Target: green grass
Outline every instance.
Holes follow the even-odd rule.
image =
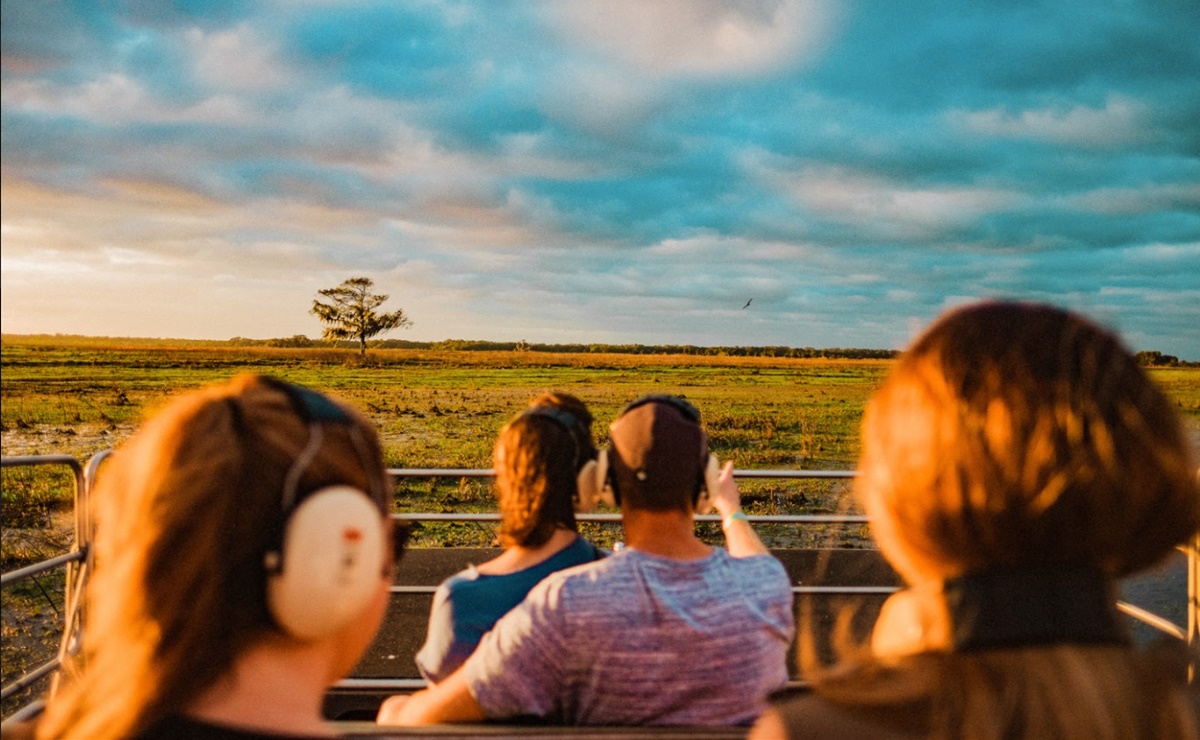
[[[886,374],[893,361],[509,352],[458,352],[397,349],[373,349],[364,362],[351,350],[216,346],[190,342],[62,339],[3,337],[0,420],[4,454],[68,453],[83,459],[128,437],[140,421],[176,393],[248,372],[270,374],[331,393],[365,411],[379,428],[390,467],[488,467],[497,430],[537,392],[554,389],[576,394],[592,408],[599,444],[607,441],[607,425],[625,403],[645,393],[672,393],[685,396],[701,410],[714,452],[741,468],[849,469],[858,452],[858,427],[866,400]],[[749,510],[763,513],[823,513],[849,510],[845,483],[758,481],[743,485]],[[43,520],[55,509],[70,506],[70,488],[42,469],[3,477],[5,528]],[[492,511],[494,506],[487,481],[408,481],[398,484],[397,509],[403,511]],[[1150,372],[1194,426],[1200,422],[1200,368],[1156,368]],[[425,525],[419,542],[487,545],[493,535],[487,526]]]
[[[389,465],[487,467],[493,438],[501,425],[537,392],[554,388],[576,394],[587,402],[598,419],[597,432],[603,440],[607,423],[627,401],[646,393],[675,393],[686,396],[702,410],[717,453],[735,458],[739,466],[789,465],[819,462],[845,468],[852,464],[857,444],[857,424],[864,401],[886,371],[888,361],[793,360],[766,358],[692,358],[620,355],[557,355],[508,352],[437,353],[408,350],[375,350],[364,365],[344,351],[241,348],[160,349],[24,346],[10,341],[4,343],[0,417],[7,455],[22,435],[26,452],[68,452],[85,456],[125,438],[136,423],[174,393],[248,372],[268,373],[334,394],[366,411],[376,423],[386,444]]]
[[[501,426],[539,391],[560,390],[578,395],[594,412],[598,442],[607,442],[607,425],[625,403],[649,392],[682,394],[701,409],[715,453],[742,468],[852,468],[857,450],[857,427],[865,401],[887,371],[890,361],[500,352],[436,352],[416,350],[373,350],[364,363],[353,352],[324,349],[241,348],[165,344],[152,347],[65,340],[57,346],[42,338],[27,344],[6,336],[2,353],[0,425],[4,455],[66,453],[83,459],[128,437],[138,423],[174,394],[246,372],[270,374],[331,393],[363,410],[379,428],[390,467],[490,467],[492,445]],[[487,481],[410,481],[397,485],[397,509],[403,511],[494,511],[494,503]],[[765,481],[746,485],[747,506],[753,511],[825,511],[838,509],[843,490],[828,483],[785,483]],[[5,515],[27,502],[32,510],[21,513],[21,524],[43,518],[57,506],[69,506],[69,488],[53,488],[47,471],[39,469],[4,478]],[[495,533],[485,525],[424,525],[418,544],[490,544]],[[609,526],[596,535],[603,541],[616,536]]]

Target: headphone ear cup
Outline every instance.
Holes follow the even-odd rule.
[[[594,510],[599,499],[604,480],[597,477],[597,470],[599,466],[596,460],[588,460],[582,467],[577,475],[577,493],[575,501],[575,509],[577,513],[590,513]]]
[[[282,542],[282,560],[278,553],[268,553],[266,564],[270,572],[267,581],[267,602],[272,616],[279,627],[294,638],[307,641],[323,638],[349,624],[366,609],[379,587],[384,560],[384,522],[377,507],[365,492],[349,486],[333,486],[320,490],[305,498],[288,519]]]
[[[595,479],[597,490],[597,501],[613,508],[619,507],[619,497],[610,478],[610,470],[607,449],[600,449],[596,460]]]
[[[712,493],[717,488],[721,470],[719,461],[715,454],[709,453],[704,473],[704,484],[697,496],[695,506],[695,514],[707,514],[713,512]]]

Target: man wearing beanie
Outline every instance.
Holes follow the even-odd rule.
[[[711,478],[709,496],[723,519],[728,549],[709,547],[695,536],[693,518],[709,455],[698,412],[680,398],[653,396],[631,403],[610,427],[609,480],[621,508],[626,547],[606,559],[554,573],[533,589],[523,603],[499,621],[463,666],[443,682],[410,697],[393,697],[382,705],[378,720],[384,724],[423,724],[533,715],[570,725],[747,725],[764,709],[766,695],[786,683],[785,655],[794,630],[790,584],[782,565],[770,555],[741,513],[731,463]]]

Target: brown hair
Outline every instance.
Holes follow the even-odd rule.
[[[936,323],[906,352],[870,404],[864,419],[858,490],[881,548],[903,575],[916,568],[943,579],[988,566],[1063,563],[1096,565],[1110,576],[1126,575],[1159,561],[1177,544],[1185,542],[1200,526],[1200,502],[1183,432],[1174,408],[1114,335],[1079,317],[1048,306],[1010,303],[984,303],[950,313]]]
[[[39,737],[124,737],[136,734],[164,717],[178,713],[229,670],[238,655],[275,629],[266,604],[265,554],[277,546],[283,522],[282,499],[285,476],[308,439],[310,430],[278,383],[249,375],[177,398],[118,450],[103,470],[94,493],[96,512],[95,569],[87,596],[87,630],[81,655],[66,667],[75,679],[51,702],[39,729]],[[323,443],[297,484],[299,497],[326,485],[344,483],[384,496],[389,489],[378,439],[369,422],[351,409],[343,408],[352,425],[325,425]],[[389,511],[390,501],[378,500],[381,513]]]
[[[553,392],[539,395],[531,401],[528,408],[509,422],[501,431],[494,449],[494,462],[501,520],[499,539],[503,547],[537,547],[548,541],[556,529],[561,528],[577,531],[574,513],[574,500],[577,496],[577,474],[580,468],[597,454],[591,434],[592,416],[581,400],[569,394]],[[530,411],[538,407],[550,407],[565,411],[578,422],[569,431],[558,420]]]
[[[1061,564],[1097,568],[1112,578],[1145,568],[1194,535],[1200,523],[1200,497],[1179,421],[1172,407],[1114,335],[1077,316],[1045,305],[984,303],[954,311],[933,324],[902,357],[871,403],[864,419],[858,493],[870,517],[875,538],[888,560],[909,582],[940,581],[994,566],[1018,567]],[[993,738],[1194,737],[1198,729],[1185,696],[1178,657],[1132,650],[1125,646],[1064,644],[969,652],[930,652],[880,659],[861,649],[834,667],[810,672],[817,696],[863,716],[875,716],[898,728],[920,717],[920,734],[936,737]]]

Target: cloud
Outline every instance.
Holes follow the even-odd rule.
[[[292,84],[291,73],[277,57],[277,52],[251,28],[241,25],[233,29],[208,32],[198,28],[190,28],[184,35],[186,45],[193,59],[192,64],[197,81],[209,89],[246,92],[275,90],[285,84]]]
[[[1200,211],[1200,181],[1192,182],[1153,184],[1140,187],[1105,187],[1069,196],[1064,199],[1064,207],[1077,208],[1084,211],[1112,216],[1151,213],[1163,211],[1183,210],[1195,212]]]
[[[583,0],[566,4],[551,4],[549,18],[572,43],[588,48],[593,54],[627,68],[628,72],[652,78],[679,76],[706,78],[756,74],[818,55],[828,42],[835,11],[823,0],[667,0],[648,4],[635,0]]]
[[[190,123],[213,124],[243,122],[250,116],[244,106],[236,99],[218,96],[183,105],[158,99],[136,80],[122,74],[111,74],[78,86],[66,87],[42,82],[14,83],[5,87],[3,98],[4,104],[14,106],[26,114],[66,116],[103,125],[118,125],[166,123]]]
[[[902,181],[889,180],[872,174],[839,167],[801,164],[795,169],[781,167],[781,163],[771,163],[759,170],[758,175],[767,184],[788,194],[812,216],[855,226],[857,233],[868,239],[890,238],[900,240],[920,239],[938,236],[970,226],[984,215],[1011,210],[1020,206],[1025,199],[1017,193],[991,188],[952,186],[915,187]]]
[[[949,115],[951,123],[981,135],[1005,138],[1041,140],[1058,144],[1085,147],[1108,148],[1150,142],[1154,131],[1149,125],[1149,108],[1138,100],[1115,94],[1109,96],[1101,108],[1077,104],[1062,105],[1048,108],[1009,111],[999,108],[981,111],[952,111]]]

